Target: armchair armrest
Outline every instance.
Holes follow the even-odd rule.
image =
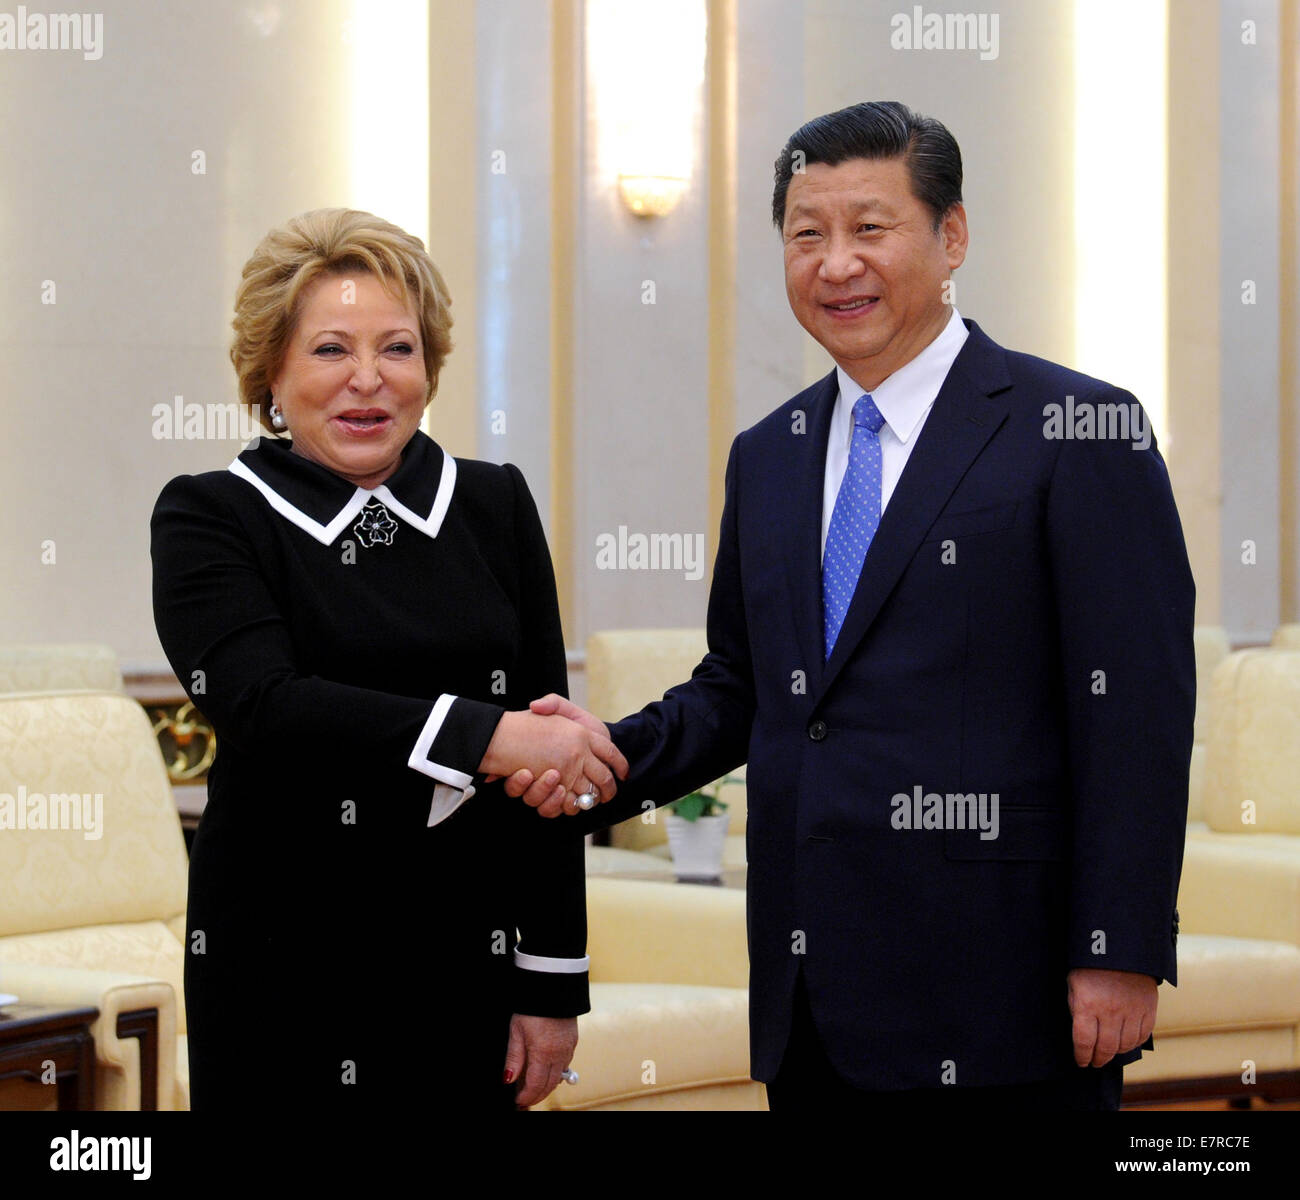
[[[649,982],[747,988],[749,972],[746,923],[746,892],[738,889],[588,876],[587,885],[591,980],[603,983],[638,983]]]
[[[177,1001],[172,985],[141,975],[93,969],[0,961],[0,984],[26,1002],[37,1004],[98,1007],[100,1016],[91,1026],[96,1058],[95,1108],[103,1110],[171,1109],[175,1089]]]
[[[1300,837],[1294,846],[1252,844],[1251,835],[1224,835],[1190,838],[1186,842],[1178,904],[1183,932],[1282,941],[1300,947]]]

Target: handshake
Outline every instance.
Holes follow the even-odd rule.
[[[616,793],[616,779],[626,779],[629,767],[625,758],[610,739],[605,723],[563,697],[553,693],[531,702],[529,710],[504,713],[478,768],[487,775],[487,782],[506,778],[505,790],[513,797],[521,797],[544,817],[578,813],[584,809],[578,798],[593,795],[598,802],[608,802]]]

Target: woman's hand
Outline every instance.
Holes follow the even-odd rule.
[[[629,768],[626,759],[608,737],[602,724],[599,731],[557,714],[541,714],[525,710],[503,714],[478,770],[490,776],[508,776],[525,769],[533,779],[555,779],[554,790],[574,795],[587,791],[589,784],[603,802],[612,798],[616,790],[615,777],[625,779]]]
[[[516,1104],[523,1109],[543,1101],[560,1082],[562,1072],[569,1068],[578,1040],[577,1018],[552,1018],[514,1014],[511,1021],[505,1067],[506,1083],[517,1081]]]

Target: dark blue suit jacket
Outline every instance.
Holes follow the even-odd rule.
[[[633,772],[615,800],[583,821],[603,826],[631,815],[645,798],[668,802],[746,761],[752,1075],[771,1081],[787,1044],[796,971],[802,966],[817,1027],[832,1063],[855,1086],[876,1089],[991,1085],[1047,1078],[1073,1068],[1065,976],[1072,967],[1110,967],[1175,980],[1176,894],[1181,864],[1194,710],[1193,583],[1166,468],[1153,444],[1046,437],[1045,405],[1138,404],[1129,393],[1043,360],[1002,349],[969,321],[970,336],[950,369],[872,541],[850,610],[829,662],[823,660],[819,557],[825,450],[838,385],[834,371],[735,439],[727,468],[725,505],[708,611],[709,652],[689,681],[611,729]],[[894,796],[921,793],[998,795],[999,836],[985,839],[973,828],[896,828]]]

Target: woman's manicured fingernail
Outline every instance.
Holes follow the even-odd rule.
[[[508,1084],[514,1081],[514,1072],[507,1067],[504,1072],[504,1082]]]

